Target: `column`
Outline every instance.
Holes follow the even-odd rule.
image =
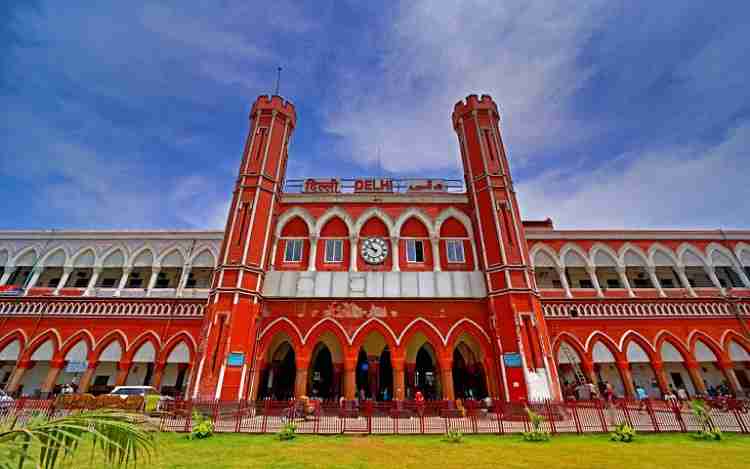
[[[722,286],[716,275],[714,268],[704,267],[704,269],[712,282],[714,284],[715,288],[720,289],[722,293],[723,294],[725,290]]]
[[[391,361],[393,376],[393,389],[392,391],[394,400],[405,400],[405,392],[406,388],[405,385],[404,357],[396,357],[392,355]]]
[[[560,267],[555,267],[559,278],[563,288],[565,292],[565,296],[568,298],[572,298],[572,293],[569,284],[567,276],[564,268]]]
[[[260,392],[261,378],[265,370],[267,365],[264,359],[258,359],[254,370],[252,370],[251,382],[250,386],[248,399],[251,401],[257,400]]]
[[[318,242],[319,238],[315,236],[309,236],[310,244],[310,254],[308,266],[308,271],[316,271],[317,250],[318,246]]]
[[[350,271],[355,272],[357,271],[357,261],[359,253],[358,250],[358,236],[350,236],[349,240],[350,240]]]
[[[393,263],[392,261],[393,268],[392,266],[392,271],[400,271],[400,261],[399,248],[400,238],[397,236],[391,238],[392,250],[392,257]]]
[[[98,278],[102,271],[102,267],[96,267],[93,269],[92,276],[90,279],[86,289],[84,292],[84,296],[90,296],[94,292]]]
[[[43,270],[44,269],[40,266],[36,266],[38,267],[33,268],[29,279],[26,283],[26,292],[35,286]],[[26,293],[23,294],[26,295]]]
[[[9,394],[13,394],[17,392],[20,386],[26,371],[34,367],[35,364],[36,363],[28,360],[24,360],[18,362],[12,376],[9,381],[6,390]]]
[[[733,269],[738,276],[739,276],[741,281],[744,286],[744,288],[750,288],[750,277],[747,276],[741,267],[740,268],[739,270],[733,268]]]
[[[646,268],[653,286],[656,288],[658,293],[660,297],[665,297],[667,296],[660,284],[660,283],[656,274],[656,266],[649,266]]]
[[[629,297],[635,297],[635,293],[633,291],[626,273],[626,267],[622,266],[617,266],[616,269],[621,283],[622,283],[623,287],[627,289]]]
[[[625,389],[626,397],[632,399],[636,397],[635,389],[629,364],[627,361],[617,361],[616,365],[620,374]]]
[[[294,394],[295,398],[299,398],[307,395],[308,373],[309,362],[310,362],[309,358],[301,357],[296,360],[296,370],[295,385]]]
[[[489,356],[484,359],[483,364],[483,369],[486,381],[487,391],[490,396],[494,398],[498,398],[503,394],[500,390],[501,386],[497,377],[496,376],[496,367],[494,361]]]
[[[434,270],[437,271],[441,271],[441,260],[439,246],[439,237],[435,237],[431,239]]]
[[[41,387],[41,392],[43,396],[52,392],[56,383],[58,377],[65,364],[65,360],[54,360],[50,362],[50,369]]]
[[[707,395],[707,390],[702,376],[700,364],[694,361],[686,361],[684,364],[687,369],[691,379],[693,382],[694,388],[698,394]]]
[[[158,392],[160,389],[162,380],[166,364],[165,362],[156,362],[154,365],[154,372],[151,380],[151,384]]]
[[[78,384],[78,393],[82,394],[88,392],[90,385],[95,373],[98,366],[99,362],[95,361],[90,361]]]
[[[133,269],[134,268],[129,266],[123,268],[122,275],[119,282],[117,289],[114,294],[114,296],[119,297],[121,294],[122,289],[126,288],[128,278]]]
[[[661,392],[663,396],[669,392],[668,380],[665,373],[663,369],[663,363],[659,361],[657,362],[652,362],[651,365],[657,381]]]
[[[735,396],[742,394],[742,387],[738,380],[731,361],[720,361],[716,364],[721,370],[725,376],[730,387],[732,391]]]
[[[7,266],[5,266],[5,270],[3,272],[2,276],[0,276],[0,285],[6,285],[11,275],[14,270],[14,268]]]
[[[440,369],[442,390],[443,395],[443,399],[450,400],[454,400],[455,398],[453,386],[452,367],[447,365],[442,367],[442,364]]]
[[[189,263],[184,265],[181,274],[178,284],[176,294],[177,297],[181,297],[184,290],[189,277],[190,272],[193,266]]]
[[[344,395],[345,399],[350,400],[355,399],[356,393],[356,365],[357,361],[356,358],[346,357],[344,363]]]
[[[54,295],[59,295],[60,290],[64,288],[70,276],[74,269],[68,265],[63,268],[63,273],[57,286],[54,291]]]
[[[415,386],[415,381],[416,363],[404,363],[405,379],[405,397],[410,400],[414,398],[414,395],[416,391]]]
[[[154,288],[156,284],[158,277],[159,272],[160,274],[160,267],[153,266],[152,269],[151,275],[148,283],[146,296],[150,296],[151,292]]]
[[[343,376],[344,368],[343,363],[333,363],[332,377],[332,381],[331,390],[332,396],[337,398],[342,395],[341,390],[342,390],[341,381]]]
[[[278,241],[279,241],[278,237],[274,236],[272,236],[271,246],[271,253],[269,265],[268,267],[270,271],[271,271],[275,270],[275,266],[277,253],[278,249]]]
[[[683,286],[683,288],[687,289],[688,293],[693,297],[697,296],[690,283],[685,273],[684,267],[680,266],[675,266],[674,269],[677,274],[679,279]]]
[[[125,385],[130,369],[132,365],[132,362],[122,361],[119,362],[117,367],[118,371],[117,378],[116,376],[115,386],[120,386]]]
[[[587,266],[585,268],[596,291],[597,292],[597,296],[602,297],[604,296],[599,283],[595,267]]]
[[[581,369],[585,376],[588,382],[598,386],[598,381],[595,374],[593,362],[585,360],[581,364]]]

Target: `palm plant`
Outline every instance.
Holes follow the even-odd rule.
[[[91,452],[92,461],[97,453],[101,454],[109,467],[135,466],[141,458],[149,458],[155,446],[153,434],[146,429],[145,422],[141,416],[110,411],[93,411],[73,414],[63,417],[48,419],[44,416],[34,417],[19,426],[17,420],[0,425],[0,469],[22,469],[27,462],[38,468],[53,469],[74,456],[80,448],[82,440],[92,436]]]

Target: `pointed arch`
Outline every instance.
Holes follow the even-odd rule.
[[[27,342],[27,338],[25,333],[20,329],[16,329],[5,334],[0,340],[0,354],[2,354],[5,349],[18,340],[18,353],[16,357],[16,360],[20,359],[23,354]]]
[[[698,266],[706,268],[710,265],[704,254],[696,247],[688,243],[682,243],[677,251],[679,261],[682,266]],[[696,265],[695,260],[700,261],[700,263]]]
[[[30,360],[36,351],[47,342],[51,343],[52,347],[51,357],[54,358],[59,354],[61,340],[60,339],[60,335],[58,331],[54,329],[47,329],[47,330],[39,334],[29,342],[29,344],[21,355],[23,360]]]
[[[195,360],[196,346],[194,339],[187,331],[180,331],[171,336],[165,343],[160,352],[158,350],[157,361],[165,363],[174,349],[182,343],[184,343],[188,350],[189,356],[189,363],[194,363]]]
[[[472,223],[470,217],[462,211],[460,211],[453,207],[449,207],[441,211],[435,219],[434,223],[435,227],[435,233],[440,234],[441,232],[442,226],[448,219],[454,218],[460,222],[464,227],[469,238],[474,239]]]
[[[308,234],[315,233],[315,221],[311,214],[306,209],[299,207],[294,207],[282,213],[279,217],[276,224],[276,237],[279,238],[285,225],[296,217],[301,218],[307,226]]]
[[[560,259],[561,263],[564,268],[571,267],[594,267],[586,252],[579,246],[573,243],[568,243],[562,247],[560,251]],[[584,265],[577,265],[582,263]]]
[[[559,364],[560,349],[561,349],[563,343],[567,344],[570,348],[572,348],[577,354],[582,363],[585,360],[590,360],[590,356],[585,347],[578,337],[566,331],[565,331],[558,334],[555,338],[552,344],[553,355],[557,363]]]
[[[67,251],[64,246],[58,246],[48,251],[42,258],[39,262],[39,265],[46,267],[61,267],[67,264],[68,257],[69,255]],[[63,256],[59,256],[60,253]]]
[[[39,257],[39,251],[36,246],[29,246],[19,251],[8,264],[11,267],[32,266]],[[29,255],[31,255],[31,260],[27,262],[25,258]],[[24,264],[20,264],[20,262],[24,262]]]
[[[158,355],[161,348],[161,340],[157,334],[154,331],[148,330],[139,335],[132,343],[130,347],[125,352],[125,357],[124,361],[128,362],[132,362],[134,357],[145,343],[150,342],[154,350],[154,361]]]
[[[121,245],[116,245],[107,250],[101,257],[102,259],[101,264],[103,267],[120,268],[127,266],[129,261],[128,256],[128,252],[126,247]]]
[[[302,335],[298,327],[292,321],[285,317],[280,317],[271,322],[260,334],[260,345],[259,350],[262,358],[268,352],[268,348],[277,335],[282,334],[287,336],[294,351],[297,354],[301,353],[303,349]]]
[[[338,206],[330,208],[319,217],[315,223],[314,230],[310,233],[317,237],[320,237],[323,227],[331,220],[335,218],[341,219],[346,226],[350,237],[354,232],[354,228],[355,224],[354,220],[350,214]]]
[[[182,246],[176,245],[164,250],[155,263],[155,266],[160,267],[170,267],[181,268],[185,265],[186,254]]]
[[[550,267],[561,268],[562,264],[555,250],[543,243],[535,243],[529,253],[532,264],[532,267]]]
[[[204,268],[209,268],[214,269],[216,266],[216,260],[218,257],[217,255],[211,247],[206,246],[195,250],[196,252],[189,260],[191,267]]]
[[[691,360],[692,354],[686,344],[671,332],[666,330],[661,330],[656,335],[654,340],[655,348],[658,354],[659,359],[663,361],[662,352],[662,348],[666,342],[671,345],[679,352],[683,359],[683,361]]]
[[[134,252],[130,258],[130,266],[135,267],[151,267],[154,265],[156,257],[155,252],[149,245],[144,245]]]
[[[60,356],[64,358],[72,348],[74,348],[82,340],[86,345],[87,353],[87,357],[90,355],[94,348],[95,338],[88,330],[84,329],[76,332],[62,343],[60,352]]]
[[[446,338],[443,336],[438,327],[431,322],[421,317],[417,317],[408,324],[406,326],[399,335],[397,339],[398,344],[402,344],[409,339],[409,336],[417,331],[421,330],[429,337],[430,337],[442,346],[444,346],[447,342]]]
[[[404,225],[410,218],[415,218],[421,222],[425,227],[430,238],[434,238],[436,234],[435,228],[433,220],[429,217],[420,209],[411,207],[400,214],[395,223],[393,231],[399,236]]]
[[[602,243],[595,243],[590,250],[589,255],[590,262],[596,267],[616,267],[620,266],[619,257],[613,249],[607,245]]]
[[[342,324],[332,317],[325,317],[314,324],[302,339],[302,344],[313,346],[323,333],[329,332],[336,336],[341,344],[342,350],[347,346],[351,344],[351,340]]]
[[[473,338],[479,346],[483,358],[492,356],[491,351],[491,340],[485,331],[475,322],[467,318],[462,318],[451,327],[446,336],[446,350],[452,352],[459,342],[463,334],[465,334]]]
[[[736,270],[742,270],[741,266],[736,263],[734,253],[729,249],[717,243],[713,242],[706,247],[706,258],[710,263],[710,265],[714,267],[723,266],[730,266]],[[714,260],[723,258],[723,263],[718,263]]]
[[[649,258],[646,252],[645,252],[639,247],[627,241],[620,249],[619,252],[618,260],[621,265],[628,267],[649,267]]]
[[[743,267],[750,267],[750,244],[743,242],[739,242],[735,247],[735,252],[737,259],[739,259]]]
[[[398,344],[396,336],[392,329],[385,322],[378,318],[371,317],[355,330],[352,336],[352,349],[356,354],[364,343],[370,334],[375,333],[382,335],[387,346],[392,350],[396,350]]]
[[[123,331],[119,329],[115,329],[107,333],[99,339],[96,343],[94,347],[94,356],[97,360],[104,348],[105,348],[113,341],[117,341],[120,345],[123,352],[129,348],[128,340],[126,335]]]
[[[371,207],[363,212],[356,220],[353,235],[359,236],[364,224],[372,218],[377,218],[385,224],[389,232],[389,236],[392,237],[397,236],[397,233],[395,232],[393,220],[381,209],[377,207]]]
[[[656,350],[648,339],[640,333],[632,329],[629,329],[621,336],[619,344],[619,348],[622,352],[626,351],[626,346],[630,341],[634,341],[640,344],[649,355],[652,360]]]
[[[408,327],[404,330],[399,338],[402,347],[405,353],[406,360],[413,363],[416,359],[416,355],[420,347],[425,343],[429,343],[438,355],[445,355],[445,342],[442,336],[437,332],[435,327],[426,320],[419,317],[420,321],[412,321]],[[424,340],[417,344],[415,348],[410,346],[419,338],[424,338]],[[410,349],[413,354],[410,358]]]
[[[11,259],[10,252],[7,248],[0,248],[0,267],[4,267],[8,265]]]
[[[604,345],[608,347],[615,357],[616,358],[620,355],[621,351],[618,346],[616,341],[603,331],[595,330],[591,332],[586,340],[585,344],[587,352],[593,357],[593,350],[592,346],[595,341],[601,341]]]
[[[96,250],[94,246],[84,246],[75,253],[70,259],[71,260],[70,265],[74,267],[85,268],[93,267],[100,264],[97,261],[97,257]]]
[[[720,343],[719,343],[706,333],[700,330],[693,330],[688,337],[688,342],[690,346],[691,355],[695,361],[699,361],[695,355],[696,347],[699,341],[703,343],[713,354],[716,358],[717,362],[725,358],[724,351]]]
[[[663,266],[676,267],[680,265],[677,255],[669,248],[659,243],[655,243],[649,247],[648,254],[650,265],[657,266]]]

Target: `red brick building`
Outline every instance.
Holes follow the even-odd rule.
[[[251,110],[250,128],[224,232],[0,232],[0,380],[10,392],[29,394],[52,392],[60,383],[77,380],[81,391],[103,392],[117,384],[152,384],[167,392],[228,400],[309,395],[352,398],[361,393],[376,399],[411,397],[418,389],[431,398],[494,396],[506,400],[560,398],[568,384],[583,380],[612,383],[617,394],[632,396],[639,385],[654,397],[678,387],[696,395],[724,385],[736,394],[750,392],[750,231],[556,231],[551,221],[522,221],[500,131],[498,108],[489,96],[471,96],[455,105],[451,119],[460,145],[464,180],[285,180],[288,144],[297,123],[294,106],[279,97],[258,97]]]

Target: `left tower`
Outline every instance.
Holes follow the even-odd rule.
[[[213,279],[212,289],[201,335],[197,366],[193,373],[191,397],[210,399],[236,400],[247,396],[258,325],[262,304],[260,293],[269,261],[272,228],[284,180],[288,154],[288,145],[296,123],[296,115],[294,105],[279,96],[259,96],[253,105],[250,115],[250,125],[228,216],[220,258]]]

